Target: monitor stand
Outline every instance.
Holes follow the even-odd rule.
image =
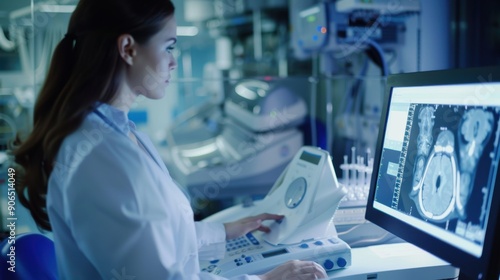
[[[355,248],[352,249],[352,265],[345,269],[328,272],[329,279],[352,280],[397,280],[401,279],[410,280],[416,280],[427,279],[431,280],[446,279],[457,279],[459,275],[459,270],[448,263],[421,249],[407,242],[402,243],[386,244]]]

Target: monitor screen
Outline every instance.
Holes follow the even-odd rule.
[[[500,242],[494,238],[499,232],[500,176],[498,169],[500,158],[500,67],[422,72],[392,75],[388,77],[383,111],[380,125],[370,192],[367,207],[366,218],[389,231],[460,268],[461,274],[472,279],[498,279]]]

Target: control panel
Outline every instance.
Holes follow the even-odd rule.
[[[205,261],[200,263],[202,271],[208,272],[225,277],[231,277],[243,274],[259,274],[264,273],[285,262],[292,259],[314,261],[323,266],[326,271],[331,271],[344,268],[351,265],[351,250],[348,244],[336,237],[317,239],[306,241],[291,245],[271,245],[250,233],[242,237],[228,241],[226,245],[226,255],[224,259],[218,260]]]

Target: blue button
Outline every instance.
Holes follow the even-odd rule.
[[[250,242],[255,245],[259,245],[259,243],[257,239],[252,236],[253,237],[249,238]]]
[[[304,243],[298,246],[301,248],[308,248],[309,247],[308,244]]]
[[[248,256],[249,257],[245,257],[246,262],[248,263],[252,261],[252,257]]]
[[[344,258],[340,257],[339,259],[338,257],[337,264],[339,267],[345,267],[347,264],[347,262]]]
[[[334,262],[329,259],[328,259],[324,261],[323,265],[326,271],[327,270],[331,270],[334,266]]]
[[[218,263],[219,262],[218,258],[217,260],[211,260],[210,263],[213,264]]]
[[[319,246],[324,244],[322,243],[324,242],[319,241],[315,241],[317,242],[314,242],[314,244]]]

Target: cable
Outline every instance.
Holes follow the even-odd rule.
[[[390,233],[391,232],[385,231],[384,233],[379,235],[378,237],[374,237],[370,238],[369,237],[361,238],[357,238],[357,240],[352,241],[348,242],[351,247],[360,246],[371,245],[380,243],[385,240],[389,240],[397,238]],[[370,224],[370,222],[366,221],[363,222],[355,225],[350,228],[349,229],[342,232],[337,233],[340,239],[344,238],[346,239],[348,238],[342,237],[356,230],[361,228],[365,225]]]
[[[356,244],[376,244],[383,241],[384,240],[391,235],[390,234],[388,231],[381,236],[377,238],[367,238],[358,240],[354,242],[351,242],[349,245],[353,247],[358,245]]]
[[[338,234],[339,236],[347,234],[355,230],[360,227],[364,224],[368,223],[366,220],[365,222],[354,225],[354,226],[347,230],[342,232],[338,232]]]
[[[312,76],[308,79],[311,84],[311,105],[310,103],[311,110],[310,115],[311,137],[311,145],[313,146],[317,146],[317,140],[316,117],[316,107],[318,76],[318,55],[319,54],[315,53],[312,59]]]
[[[326,81],[326,150],[332,154],[333,154],[333,111],[332,90],[332,80],[328,79]]]
[[[368,59],[365,59],[363,66],[358,77],[356,77],[355,85],[352,90],[356,92],[352,94],[356,96],[355,103],[353,110],[353,116],[355,120],[356,133],[356,137],[357,141],[353,139],[354,141],[353,143],[360,152],[362,149],[362,145],[364,141],[363,138],[363,130],[362,126],[363,120],[362,118],[363,110],[364,97],[366,89],[363,91],[363,84],[366,83],[366,75],[368,67]],[[353,147],[346,147],[347,151]]]
[[[11,41],[7,39],[3,30],[4,29],[0,27],[0,46],[3,50],[8,51],[10,51],[14,50],[15,46],[15,42]]]
[[[378,53],[380,60],[382,72],[382,75],[386,77],[389,73],[389,71],[386,60],[384,54],[384,53],[381,47],[378,43],[371,39],[367,38],[365,41],[366,44],[371,47]]]

